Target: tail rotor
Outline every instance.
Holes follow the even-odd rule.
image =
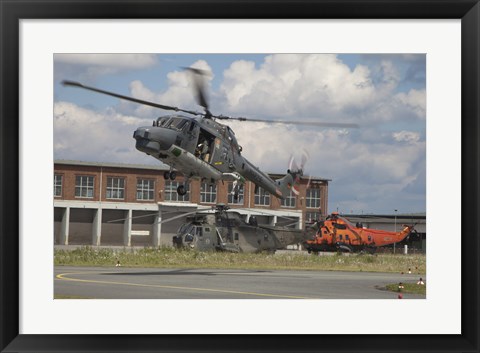
[[[300,164],[297,163],[297,159],[296,159],[293,154],[290,158],[288,172],[293,178],[293,182],[291,190],[297,197],[299,194],[298,186],[300,179],[304,174],[304,169],[307,162],[309,158],[309,154],[307,150],[304,149],[301,151]],[[309,187],[311,177],[308,177],[307,188]]]

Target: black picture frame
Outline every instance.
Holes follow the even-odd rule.
[[[1,294],[0,301],[0,352],[212,352],[479,352],[479,233],[478,195],[479,191],[479,104],[480,6],[477,0],[309,0],[252,0],[238,1],[216,0],[139,0],[111,1],[61,0],[0,0],[1,30],[0,56],[1,74],[1,145],[0,200],[1,204],[0,265]],[[224,335],[19,335],[19,96],[19,20],[24,19],[78,19],[82,18],[113,19],[190,18],[222,18],[226,19],[247,18],[295,18],[299,19],[318,18],[353,19],[359,18],[382,19],[461,19],[462,131],[462,163],[461,172],[462,208],[461,225],[455,224],[453,238],[461,238],[462,293],[461,318],[462,333],[458,335],[252,335],[244,336]]]

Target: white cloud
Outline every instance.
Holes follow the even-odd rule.
[[[261,65],[255,65],[254,61],[238,60],[233,62],[223,73],[220,89],[216,93],[211,90],[212,77],[204,77],[207,94],[210,93],[210,109],[213,113],[258,118],[306,120],[311,119],[340,122],[354,122],[364,125],[406,119],[425,119],[426,95],[425,91],[413,89],[405,93],[396,93],[395,90],[402,79],[393,61],[383,60],[372,69],[364,65],[358,65],[351,69],[334,54],[276,54],[267,56]],[[204,110],[195,102],[194,84],[189,71],[177,70],[167,74],[168,88],[162,92],[154,92],[138,79],[130,83],[131,96],[194,111]],[[156,109],[122,102],[119,108],[122,112],[143,117],[157,116],[163,114]],[[208,63],[200,59],[191,66],[208,71],[213,71]]]
[[[89,66],[113,68],[114,69],[138,69],[147,68],[155,65],[157,61],[155,54],[55,54],[54,59],[56,63],[64,63],[68,64]]]
[[[398,120],[400,114],[411,114],[418,118],[424,118],[426,102],[425,91],[411,90],[407,93],[396,94],[396,90],[402,79],[398,69],[391,60],[383,60],[372,68],[359,64],[352,69],[333,54],[277,54],[267,56],[262,65],[257,65],[252,61],[239,60],[234,62],[224,72],[224,79],[220,87],[220,94],[224,99],[218,102],[223,110],[233,114],[252,116],[269,116],[275,118],[313,118],[324,121],[351,122],[366,124]]]
[[[352,198],[371,199],[375,196],[380,197],[382,192],[396,192],[402,190],[415,179],[418,173],[416,165],[425,160],[425,142],[421,142],[418,134],[405,132],[393,133],[401,140],[416,143],[395,143],[394,139],[386,139],[375,143],[358,137],[358,133],[345,133],[345,130],[331,129],[326,130],[318,129],[301,130],[287,126],[237,122],[229,124],[235,132],[238,140],[244,149],[243,155],[260,168],[270,172],[285,173],[288,167],[288,162],[291,155],[297,155],[306,149],[310,156],[305,169],[306,173],[313,176],[333,179],[333,184],[345,185],[345,189],[350,190]]]
[[[353,109],[363,109],[376,100],[376,90],[373,84],[370,71],[366,66],[359,65],[352,70],[334,55],[324,55],[283,54],[267,56],[263,64],[257,68],[253,62],[243,61],[235,61],[224,73],[224,80],[221,86],[221,93],[225,96],[229,111],[274,115],[279,116],[299,116],[320,117],[328,121],[332,115],[341,114]]]
[[[401,142],[417,143],[420,139],[420,135],[418,132],[406,131],[401,131],[397,132],[391,134],[396,141]]]
[[[158,63],[156,55],[152,54],[54,54],[55,70],[55,80],[62,80],[66,78],[89,83],[94,83],[99,76],[112,75],[127,72],[133,70],[137,70],[146,69],[154,66]]]
[[[151,164],[154,160],[139,152],[135,148],[135,141],[132,137],[135,129],[139,126],[148,125],[148,122],[140,120],[134,117],[121,115],[110,109],[102,113],[92,111],[67,102],[56,102],[54,106],[54,159],[61,159],[92,161],[115,162],[122,163]]]
[[[426,115],[426,90],[418,90],[412,89],[407,93],[398,93],[395,97],[400,103],[407,107],[415,113],[417,117],[421,119],[425,119]]]
[[[244,156],[265,171],[285,174],[291,154],[298,154],[305,149],[309,152],[310,157],[305,167],[305,174],[331,179],[329,198],[331,211],[338,207],[341,212],[359,212],[366,211],[391,212],[389,205],[395,204],[397,209],[424,211],[424,199],[404,202],[405,198],[411,198],[404,189],[417,180],[421,172],[416,166],[425,164],[425,142],[420,140],[419,134],[411,132],[385,133],[385,136],[378,136],[376,140],[372,140],[368,137],[379,132],[374,130],[370,133],[363,131],[331,129],[301,129],[290,126],[238,122],[229,124],[235,131],[239,142],[244,148]]]

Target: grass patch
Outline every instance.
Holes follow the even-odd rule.
[[[187,249],[180,250],[169,247],[134,249],[115,250],[106,248],[83,247],[72,250],[55,250],[54,260],[56,265],[87,266],[115,266],[118,262],[125,267],[195,268],[248,269],[310,270],[326,270],[380,272],[406,272],[410,267],[414,273],[422,274],[426,273],[426,259],[424,255],[402,255],[380,254],[376,255],[360,254],[321,256],[311,255],[295,252],[275,255],[262,253],[258,254],[211,252],[199,252]]]
[[[426,295],[426,285],[418,285],[415,283],[403,283],[404,288],[402,290],[401,288],[401,293],[405,293],[418,294]],[[386,286],[386,289],[395,292],[399,292],[400,294],[399,287],[398,289],[399,285],[400,284],[396,283],[394,284],[390,284]]]

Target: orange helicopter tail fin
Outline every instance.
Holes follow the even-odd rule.
[[[406,237],[410,235],[410,234],[414,229],[414,225],[403,225],[404,229],[397,234],[399,234],[399,238],[397,241],[397,242],[401,241],[406,238]]]

